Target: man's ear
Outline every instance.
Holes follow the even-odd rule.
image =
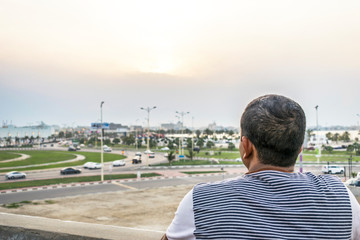
[[[243,136],[242,139],[243,144],[242,144],[244,149],[244,153],[242,157],[242,159],[245,159],[251,156],[253,152],[253,145],[251,141],[245,136]]]
[[[298,153],[299,155],[301,153],[303,149],[303,145],[302,145]]]

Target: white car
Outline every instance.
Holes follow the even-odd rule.
[[[101,163],[95,163],[91,164],[88,168],[89,169],[101,169],[102,165]]]
[[[150,150],[147,150],[143,153],[148,154],[154,153]]]
[[[86,162],[83,166],[83,168],[90,168],[88,167],[94,164],[94,162]]]
[[[114,167],[119,166],[125,166],[125,164],[126,164],[124,160],[117,160],[113,161],[113,164],[112,164]]]
[[[171,150],[167,147],[164,147],[160,149],[163,151],[167,151]]]
[[[25,173],[13,171],[14,172],[10,172],[5,175],[5,178],[8,179],[13,179],[26,178],[26,174]]]
[[[332,174],[343,174],[344,172],[344,167],[343,167],[336,165],[325,165],[322,167],[322,171],[323,173]]]
[[[135,156],[137,156],[141,157],[142,156],[141,152],[136,152]]]
[[[111,152],[113,150],[109,147],[104,147],[103,151],[106,152]]]

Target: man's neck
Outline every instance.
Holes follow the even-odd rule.
[[[248,168],[248,173],[259,172],[259,171],[268,170],[274,170],[284,172],[294,172],[294,165],[289,167],[284,167],[269,165],[260,163],[260,161],[256,160],[255,161],[251,161]]]

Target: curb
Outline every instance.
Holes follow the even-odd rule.
[[[210,174],[190,174],[183,176],[163,176],[144,178],[125,179],[119,180],[113,180],[90,182],[73,183],[69,184],[62,184],[43,186],[25,188],[15,189],[9,189],[0,191],[0,194],[16,193],[21,192],[37,191],[42,190],[57,189],[61,188],[76,187],[83,186],[100,185],[104,184],[121,183],[134,182],[149,181],[158,180],[173,179],[180,178],[201,177],[207,176],[234,175],[238,175],[238,173],[212,173]]]

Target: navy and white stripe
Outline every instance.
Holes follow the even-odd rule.
[[[245,175],[239,178],[213,183],[196,185],[193,192],[193,204],[195,223],[194,235],[199,239],[328,239],[350,239],[352,228],[352,213],[350,201],[346,188],[338,178],[328,175],[315,176],[311,173],[289,173],[267,170]]]

